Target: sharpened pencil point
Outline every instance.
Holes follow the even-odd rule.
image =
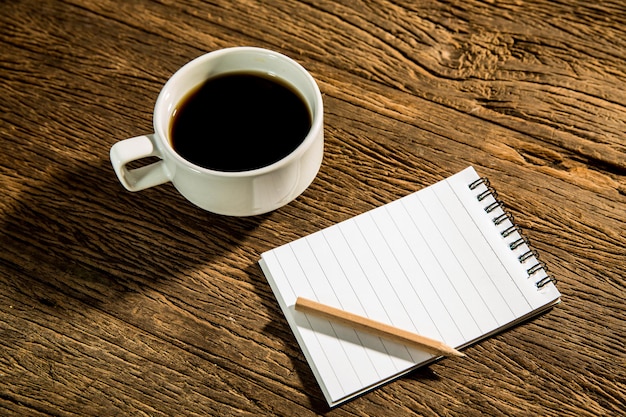
[[[467,356],[466,354],[455,349],[451,350],[452,356],[462,357],[466,357]]]

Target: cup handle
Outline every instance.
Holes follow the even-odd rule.
[[[123,140],[114,144],[111,148],[110,153],[110,158],[115,172],[119,180],[126,189],[130,191],[138,191],[158,185],[162,184],[171,180],[171,176],[163,160],[155,162],[146,166],[130,170],[125,166],[133,161],[152,156],[162,157],[154,145],[154,135],[144,135]]]

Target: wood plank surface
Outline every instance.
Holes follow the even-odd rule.
[[[473,0],[269,1],[21,0],[0,2],[0,188],[0,415],[59,416],[394,415],[618,416],[626,413],[626,5],[623,1]],[[557,280],[564,302],[545,315],[465,350],[467,357],[446,359],[338,407],[329,409],[257,263],[262,252],[408,194],[469,166],[488,177]],[[184,63],[206,52],[239,44],[264,47],[290,55],[311,72],[322,90],[325,107],[325,158],[317,179],[296,201],[269,214],[246,218],[223,217],[202,211],[186,201],[170,184],[137,193],[126,192],[116,179],[108,159],[109,148],[119,140],[152,131],[152,108],[163,83]]]

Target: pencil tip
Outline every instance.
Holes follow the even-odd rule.
[[[466,357],[467,355],[462,352],[459,351],[455,349],[453,349],[452,353],[454,356],[461,357]]]

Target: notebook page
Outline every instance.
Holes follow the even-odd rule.
[[[483,209],[484,205],[467,186],[479,177],[471,167],[452,177],[405,197],[263,254],[261,265],[329,404],[333,405],[432,360],[432,355],[391,341],[360,332],[348,327],[293,310],[298,295],[438,340],[455,347],[464,346],[530,313],[536,308],[547,303],[553,293],[537,296],[537,288],[528,277]]]
[[[560,294],[555,285],[551,282],[539,289],[535,284],[546,276],[546,271],[542,270],[535,274],[529,276],[528,269],[540,261],[533,255],[521,264],[518,256],[531,249],[525,244],[512,251],[508,245],[521,237],[519,233],[514,233],[506,238],[502,238],[501,232],[513,224],[510,219],[498,226],[494,226],[493,219],[505,213],[500,206],[491,213],[486,214],[484,208],[496,200],[491,195],[479,204],[466,204],[466,209],[472,220],[481,232],[504,267],[510,273],[509,280],[502,280],[497,282],[498,287],[505,295],[511,304],[520,299],[516,295],[516,290],[522,292],[525,298],[533,310],[541,308],[548,304],[559,300]],[[459,200],[471,200],[487,188],[483,185],[472,191],[467,185],[479,178],[476,172],[470,167],[447,179],[455,191]],[[511,306],[515,308],[514,315],[518,317],[528,313],[523,303],[521,305],[515,304]],[[498,270],[489,272],[492,277],[503,277]]]

